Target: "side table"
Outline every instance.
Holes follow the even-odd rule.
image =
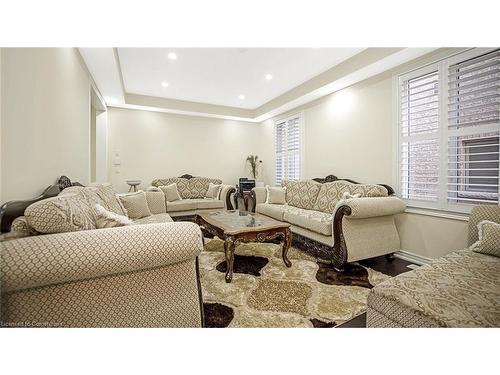
[[[137,186],[138,186],[143,182],[140,180],[126,180],[126,183],[130,186],[128,192],[134,191],[132,192],[137,192]]]

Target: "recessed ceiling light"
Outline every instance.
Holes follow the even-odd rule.
[[[171,60],[176,60],[177,58],[177,57],[176,53],[172,52],[171,52],[169,53],[168,54],[168,58]]]
[[[270,80],[274,77],[270,74],[266,74],[265,76],[266,80]]]
[[[164,87],[164,88],[169,86],[169,83],[164,81],[164,82],[161,83],[161,86]]]
[[[245,99],[245,95],[241,94],[237,97],[241,100]]]
[[[119,101],[115,98],[111,97],[106,97],[104,98],[107,105],[108,104],[115,104]]]

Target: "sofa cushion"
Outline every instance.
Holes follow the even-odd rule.
[[[336,204],[343,198],[344,193],[348,193],[351,195],[359,194],[360,197],[384,197],[388,196],[388,192],[386,188],[380,185],[362,184],[354,184],[347,181],[335,181],[333,182],[321,184],[322,185],[313,208],[315,210],[333,214]]]
[[[25,209],[25,216],[30,227],[40,233],[58,233],[85,230],[96,229],[96,219],[94,211],[92,207],[96,202],[89,202],[89,195],[84,193],[84,189],[81,189],[76,192],[42,200],[34,203]]]
[[[302,209],[290,206],[288,206],[284,209],[284,213],[283,220],[289,223],[324,235],[331,236],[332,234],[332,214],[321,212],[319,211]]]
[[[165,195],[161,189],[158,190],[160,191],[146,191],[145,193],[148,206],[152,214],[157,214],[166,213],[166,202]]]
[[[171,202],[167,202],[167,213],[170,212],[187,211],[196,210],[197,208],[197,202],[193,200],[187,199],[181,199],[183,200],[179,200]]]
[[[149,209],[146,197],[146,194],[142,191],[121,195],[119,195],[119,198],[125,208],[127,212],[127,216],[131,219],[137,219],[149,216],[151,215],[151,211]]]
[[[480,254],[467,249],[454,252],[435,260],[431,264],[422,266],[415,270],[401,274],[378,285],[371,290],[368,298],[369,316],[372,309],[378,314],[386,317],[394,321],[394,325],[402,327],[429,326],[454,327],[500,327],[500,258]]]
[[[167,202],[167,211],[169,212],[188,211],[200,209],[219,209],[224,208],[224,202],[220,200],[201,198],[203,199],[183,199],[179,201]]]
[[[157,179],[153,180],[152,185],[155,186],[165,186],[173,183],[177,184],[178,191],[183,199],[203,198],[208,190],[210,182],[217,185],[222,184],[222,180],[218,179],[203,177],[194,177],[189,179],[176,177],[161,179]]]
[[[197,209],[217,209],[224,208],[224,202],[221,200],[211,199],[205,198],[207,199],[192,199],[192,201],[196,201],[197,207]]]
[[[172,218],[166,213],[162,213],[158,214],[153,214],[153,215],[138,219],[133,220],[134,224],[139,225],[143,224],[160,223],[173,222]]]
[[[283,221],[284,208],[288,206],[282,205],[264,203],[260,203],[256,205],[256,212],[273,218],[280,221]]]
[[[490,221],[483,220],[478,225],[479,240],[471,247],[475,252],[493,256],[500,257],[500,224]]]
[[[289,205],[300,208],[309,209],[313,209],[321,187],[322,186],[320,183],[310,180],[305,180],[303,181],[283,181],[281,186],[286,188],[286,203]]]

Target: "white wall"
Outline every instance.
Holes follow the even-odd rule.
[[[110,181],[118,191],[125,191],[129,188],[124,181],[128,179],[142,179],[141,189],[149,186],[154,178],[162,178],[178,176],[186,173],[197,176],[220,178],[226,183],[235,184],[239,177],[247,176],[246,157],[250,154],[260,154],[262,149],[261,126],[256,123],[242,122],[200,117],[177,115],[165,113],[115,108],[108,108],[108,147],[109,177]],[[113,165],[115,157],[117,152],[122,164],[118,167]]]
[[[348,178],[369,183],[382,183],[391,184],[392,180],[391,117],[391,80],[376,78],[337,92],[322,99],[303,106],[263,123],[263,130],[266,134],[267,144],[267,149],[272,151],[266,156],[271,159],[274,166],[274,122],[280,118],[290,114],[302,112],[304,118],[303,151],[304,149],[303,178],[324,177],[329,174],[333,174],[341,178]],[[274,183],[274,176],[271,172],[265,175],[269,183]]]
[[[108,139],[107,116],[107,111],[97,111],[96,122],[96,133],[95,148],[96,156],[95,154],[96,165],[95,178],[96,176],[95,182],[102,183],[108,181]]]
[[[34,197],[63,174],[84,184],[88,183],[90,178],[90,83],[87,71],[76,49],[68,48],[23,48],[17,49],[3,48],[1,68],[1,180],[2,201]]]

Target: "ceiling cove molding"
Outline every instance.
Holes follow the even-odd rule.
[[[110,107],[126,108],[184,115],[207,117],[252,122],[261,122],[323,97],[371,77],[392,69],[436,50],[438,48],[368,48],[350,58],[255,109],[249,109],[157,97],[126,93],[119,55],[116,48],[105,49],[101,48],[86,48],[80,49],[87,65],[99,88],[105,97],[115,97],[116,103],[107,103]],[[112,74],[105,77],[99,70],[98,63],[105,64]],[[109,96],[105,91],[108,87],[113,87]],[[92,50],[96,50],[97,57],[92,56]]]

